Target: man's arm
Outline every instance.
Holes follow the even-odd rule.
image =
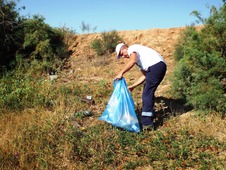
[[[132,85],[127,88],[131,91],[138,86],[143,83],[146,79],[146,75],[145,71],[141,70],[142,74],[142,76],[136,81],[138,82],[136,82]]]

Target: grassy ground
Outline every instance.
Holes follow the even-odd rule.
[[[1,110],[0,119],[0,169],[139,169],[226,169],[225,160],[226,162],[226,126],[225,119],[216,114],[211,114],[205,115],[185,107],[180,101],[170,98],[170,94],[166,91],[170,88],[169,81],[169,75],[167,75],[156,93],[157,96],[156,105],[159,115],[156,119],[156,126],[154,130],[137,133],[128,132],[114,127],[107,123],[98,120],[98,118],[103,112],[113,89],[113,79],[119,68],[125,64],[124,61],[117,61],[110,59],[97,59],[83,60],[74,58],[72,62],[77,63],[76,67],[72,70],[60,73],[57,80],[50,82],[43,76],[43,82],[45,82],[44,91],[52,94],[53,104],[49,107],[40,107],[25,109],[19,111]],[[136,105],[137,111],[139,111],[141,103],[140,95],[143,87],[138,87],[132,94]],[[128,84],[133,83],[138,76],[138,71],[134,69],[125,76]],[[84,102],[83,98],[91,94],[94,103],[88,102]],[[92,115],[75,114],[83,111],[90,111]]]
[[[11,113],[1,117],[1,134],[0,153],[1,169],[150,169],[225,169],[226,150],[225,135],[225,122],[218,116],[214,115],[201,117],[192,112],[192,114],[185,118],[177,116],[164,121],[163,125],[152,131],[144,131],[138,134],[125,131],[116,128],[104,122],[92,122],[99,117],[94,115],[89,117],[83,116],[75,116],[74,119],[68,119],[59,114],[42,110],[31,111],[27,110],[23,114]]]

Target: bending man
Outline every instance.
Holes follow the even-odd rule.
[[[119,59],[122,58],[120,57],[129,59],[129,62],[127,64],[119,73],[115,78],[116,79],[121,79],[125,73],[131,69],[135,64],[139,67],[142,73],[142,76],[132,85],[127,88],[131,91],[136,87],[145,82],[142,95],[142,104],[141,123],[143,127],[146,126],[153,126],[154,106],[155,92],[157,88],[163,79],[165,75],[167,67],[165,62],[162,56],[156,51],[155,50],[148,47],[137,44],[136,44],[129,46],[128,46],[123,43],[119,43],[116,47],[117,58]]]

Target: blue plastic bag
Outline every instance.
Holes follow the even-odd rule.
[[[140,132],[140,128],[139,123],[135,110],[134,102],[130,93],[127,88],[126,80],[123,77],[122,79],[114,81],[114,90],[103,113],[99,118],[99,120],[102,120],[107,122],[113,125],[114,126],[133,132]]]

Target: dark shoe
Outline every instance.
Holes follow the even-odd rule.
[[[151,116],[143,116],[141,117],[142,131],[146,131],[147,129],[147,131],[155,129],[154,128],[153,124],[154,126],[153,119],[155,119]]]

